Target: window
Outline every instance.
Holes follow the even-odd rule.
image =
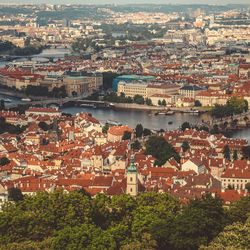
[[[130,188],[130,192],[134,191],[132,190],[134,189]]]
[[[131,176],[130,179],[131,183],[133,180],[133,178]]]

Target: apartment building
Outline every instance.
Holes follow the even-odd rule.
[[[167,84],[159,83],[155,83],[153,84],[149,84],[147,87],[147,97],[150,97],[156,94],[171,95],[173,95],[178,94],[178,90],[182,87],[176,84],[171,84],[165,83]]]
[[[144,83],[136,82],[138,83],[133,83],[119,82],[118,85],[118,89],[117,94],[119,95],[124,92],[125,96],[129,96],[133,98],[136,94],[143,96],[145,98],[147,98],[147,90],[146,90],[148,85]]]
[[[102,74],[87,74],[83,75],[79,74],[80,75],[72,76],[72,75],[64,77],[63,80],[63,85],[65,85],[65,87],[66,91],[69,96],[77,95],[78,96],[82,95],[86,93],[90,93],[100,88],[103,84],[103,79]]]
[[[179,89],[179,94],[182,96],[191,98],[195,98],[195,97],[199,92],[203,90],[203,89],[195,85],[186,85]]]

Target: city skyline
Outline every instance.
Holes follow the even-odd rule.
[[[204,0],[178,0],[174,1],[170,0],[165,1],[163,0],[134,0],[136,1],[128,0],[129,1],[121,0],[96,0],[98,1],[82,0],[65,1],[53,0],[54,1],[40,0],[36,1],[32,0],[18,1],[14,0],[10,1],[6,0],[1,0],[0,4],[84,4],[98,5],[101,4],[115,4],[119,5],[134,4],[173,4],[171,5],[180,4],[194,4],[201,5],[199,4],[216,5],[237,4],[249,4],[249,0],[242,0],[238,1],[232,0],[219,0],[217,1],[213,0],[208,2]]]

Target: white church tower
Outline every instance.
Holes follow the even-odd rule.
[[[134,164],[134,155],[132,153],[131,157],[131,160],[130,165],[127,170],[127,188],[126,193],[131,195],[132,196],[136,196],[138,193],[138,177],[137,170]]]

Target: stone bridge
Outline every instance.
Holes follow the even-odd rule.
[[[215,119],[211,119],[210,121],[204,122],[200,124],[197,125],[199,126],[207,126],[211,129],[216,125],[221,129],[233,130],[242,129],[248,127],[250,127],[250,111],[248,111],[246,112],[228,117],[219,118]]]

